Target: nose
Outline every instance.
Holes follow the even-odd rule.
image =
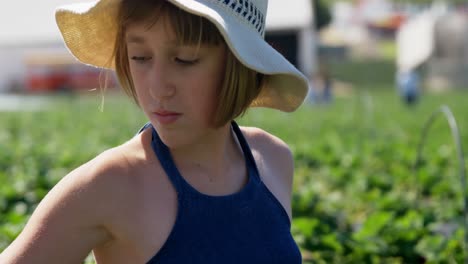
[[[153,99],[160,100],[166,99],[171,97],[175,94],[176,90],[175,84],[171,80],[171,75],[168,68],[160,65],[154,67],[150,77],[150,87],[149,91],[150,95]]]
[[[155,99],[160,100],[171,98],[175,93],[175,87],[171,85],[162,83],[158,83],[160,84],[155,84],[151,87],[149,92],[151,97]]]

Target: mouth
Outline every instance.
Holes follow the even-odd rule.
[[[159,111],[152,112],[153,115],[159,123],[163,125],[167,125],[175,122],[182,114],[180,113],[162,110],[157,110]]]

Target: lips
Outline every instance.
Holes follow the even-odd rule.
[[[180,113],[167,111],[163,110],[160,110],[153,112],[154,117],[156,118],[157,122],[163,125],[168,125],[174,123],[181,115]]]

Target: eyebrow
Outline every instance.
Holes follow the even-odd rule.
[[[127,35],[126,38],[127,43],[142,44],[144,44],[146,42],[145,38],[142,37],[137,35]]]
[[[129,44],[144,44],[146,43],[146,39],[143,36],[131,34],[128,34],[126,37],[126,42]],[[165,43],[165,45],[172,47],[180,46],[181,45],[179,41],[173,40],[166,40]]]

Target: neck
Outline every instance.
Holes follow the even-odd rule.
[[[197,142],[197,143],[182,149],[171,149],[171,154],[177,166],[180,170],[185,170],[193,172],[211,175],[210,180],[214,180],[227,174],[227,170],[236,164],[236,161],[243,160],[243,155],[240,147],[231,128],[231,124],[230,123],[220,128],[214,129]]]

